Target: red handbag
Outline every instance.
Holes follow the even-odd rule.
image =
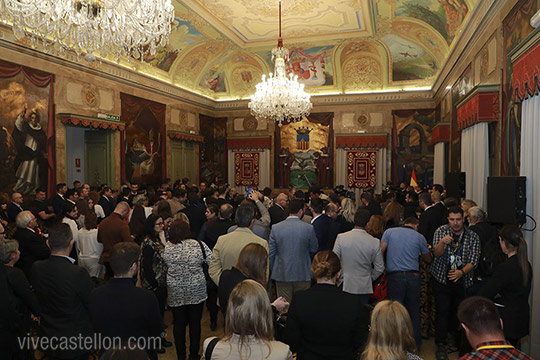
[[[371,298],[376,300],[377,301],[382,301],[388,299],[387,288],[387,278],[386,271],[384,271],[382,275],[373,283],[373,293],[371,294]]]

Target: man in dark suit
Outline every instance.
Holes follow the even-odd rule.
[[[39,260],[47,259],[50,255],[50,251],[45,241],[34,229],[37,225],[35,216],[29,211],[23,211],[18,214],[16,219],[17,227],[13,237],[19,242],[20,258],[16,265],[18,267],[24,272],[28,279],[30,279],[30,271],[33,263]]]
[[[69,257],[74,243],[70,226],[62,223],[50,228],[47,243],[51,250],[51,256],[46,260],[38,261],[32,266],[31,275],[31,281],[37,297],[42,308],[40,324],[44,335],[49,338],[64,339],[90,338],[93,333],[90,318],[88,303],[93,286],[90,276],[85,269],[74,264],[75,260]],[[65,349],[61,347],[44,349],[51,359],[87,359],[90,350],[81,345]]]
[[[419,197],[419,203],[420,207],[424,210],[420,217],[419,221],[418,230],[426,239],[429,245],[432,245],[433,241],[433,236],[436,230],[444,223],[442,218],[443,214],[439,206],[435,207],[432,201],[432,196],[428,193],[422,193]]]
[[[53,210],[55,214],[59,214],[61,211],[66,200],[65,196],[67,191],[67,187],[65,183],[58,183],[56,187],[57,194],[55,196],[52,200],[52,204]]]
[[[199,197],[196,193],[192,192],[188,195],[188,206],[179,212],[185,213],[188,218],[190,222],[191,238],[193,239],[197,239],[203,224],[207,221],[205,213],[204,205],[201,206]]]
[[[288,200],[288,196],[284,193],[279,193],[275,200],[275,204],[271,207],[268,209],[271,219],[271,226],[282,221],[286,218],[285,215],[285,207],[287,206]]]
[[[14,192],[11,197],[12,201],[7,208],[8,217],[10,222],[15,223],[17,215],[24,210],[22,206],[23,202],[23,195],[20,193]]]
[[[359,208],[363,209],[367,209],[370,213],[371,216],[376,215],[382,215],[382,211],[381,207],[379,203],[373,199],[373,195],[369,192],[366,191],[361,194],[361,200],[362,204]]]
[[[318,241],[319,247],[319,251],[328,250],[332,250],[337,236],[337,232],[333,231],[332,220],[329,216],[323,213],[323,201],[318,198],[312,198],[310,206],[313,214],[313,218],[311,222],[315,231]]]
[[[110,263],[115,276],[106,285],[99,287],[92,291],[90,298],[90,313],[95,332],[105,337],[120,337],[124,342],[130,338],[139,340],[143,338],[150,359],[157,360],[157,351],[161,346],[160,336],[164,329],[162,320],[157,300],[154,294],[149,290],[134,286],[133,278],[137,273],[137,266],[140,253],[140,247],[133,243],[119,243],[114,246],[110,255]],[[109,349],[100,349],[104,351]]]
[[[115,207],[114,202],[112,198],[112,191],[110,187],[106,187],[102,190],[101,195],[98,204],[101,205],[104,211],[106,217],[110,215],[114,210]]]

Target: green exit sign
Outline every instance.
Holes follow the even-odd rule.
[[[106,120],[113,121],[120,121],[120,116],[116,115],[108,114],[106,114]]]

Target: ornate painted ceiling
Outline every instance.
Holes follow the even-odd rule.
[[[289,71],[295,73],[306,86],[307,91],[313,94],[329,94],[426,87],[431,86],[444,63],[456,38],[477,0],[283,0],[283,32],[284,44],[290,51]],[[164,79],[176,85],[215,99],[232,99],[245,98],[252,94],[262,74],[272,71],[271,50],[276,45],[278,34],[278,0],[173,0],[176,12],[176,18],[169,45],[159,50],[158,55],[144,59],[151,66],[142,66],[139,70]]]

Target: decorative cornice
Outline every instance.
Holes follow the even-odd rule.
[[[110,121],[98,118],[84,116],[72,114],[61,113],[57,115],[60,121],[65,125],[70,124],[70,125],[79,126],[98,129],[96,128],[118,131],[122,131],[126,128],[124,122]]]
[[[272,140],[271,136],[264,136],[256,137],[250,136],[252,137],[228,137],[226,142],[227,144],[227,149],[232,150],[258,150],[271,149],[271,144]]]
[[[169,138],[173,140],[179,140],[195,142],[204,142],[204,137],[201,135],[191,134],[178,131],[168,130],[170,131],[167,131]]]
[[[499,120],[500,111],[499,104],[500,104],[498,87],[487,86],[481,87],[480,86],[473,89],[469,95],[463,100],[457,104],[457,121],[459,130],[469,127],[481,122],[490,122]]]
[[[352,149],[359,148],[384,148],[388,147],[388,134],[337,134],[335,144],[336,142],[336,148]]]

